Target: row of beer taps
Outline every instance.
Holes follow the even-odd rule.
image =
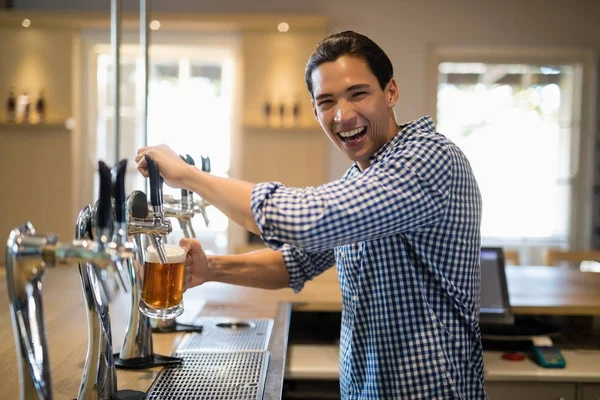
[[[191,221],[196,214],[202,214],[207,225],[206,209],[209,205],[204,200],[194,201],[192,192],[182,191],[180,200],[169,197],[165,203],[162,189],[163,183],[158,166],[150,157],[146,156],[150,183],[150,203],[144,192],[136,191],[125,197],[125,175],[127,160],[122,160],[111,169],[102,161],[98,162],[99,184],[99,198],[95,204],[85,206],[77,217],[75,239],[70,243],[59,243],[55,234],[38,234],[30,222],[13,230],[8,238],[6,266],[11,315],[16,346],[20,380],[20,396],[21,400],[40,399],[52,399],[50,370],[43,312],[42,279],[47,266],[78,264],[86,307],[88,327],[88,346],[83,374],[77,400],[119,399],[115,368],[141,369],[180,364],[182,359],[154,354],[152,340],[152,322],[138,308],[141,291],[141,281],[135,263],[143,264],[144,247],[148,241],[155,247],[162,262],[166,262],[164,247],[167,235],[173,231],[169,216],[177,219],[186,237],[196,237]],[[113,354],[109,307],[117,285],[131,294],[131,310],[124,340],[120,353]],[[146,393],[128,391],[127,399],[143,399]],[[202,169],[210,173],[210,159],[202,157]],[[183,159],[193,166],[194,160],[187,154]],[[193,327],[197,332],[202,327]]]

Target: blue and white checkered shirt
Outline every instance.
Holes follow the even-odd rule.
[[[371,166],[362,172],[353,164],[341,179],[318,187],[293,188],[274,182],[256,184],[252,193],[252,210],[265,244],[282,252],[290,277],[290,286],[297,293],[304,283],[336,264],[341,288],[343,306],[340,346],[340,388],[343,399],[485,399],[482,349],[479,326],[481,196],[469,163],[458,147],[436,131],[430,117],[423,117],[401,127],[400,131],[371,157]]]

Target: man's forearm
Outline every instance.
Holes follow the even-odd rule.
[[[182,183],[183,188],[198,194],[207,202],[221,211],[230,219],[240,225],[244,228],[256,234],[260,233],[251,210],[251,197],[254,184],[240,180],[218,177],[201,171],[194,167],[189,167],[189,172]]]
[[[268,249],[237,255],[209,256],[209,263],[207,280],[243,286],[267,289],[279,289],[288,287],[289,283],[289,275],[281,252]]]

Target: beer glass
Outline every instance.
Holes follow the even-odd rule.
[[[153,246],[149,246],[144,252],[144,267],[141,300],[139,306],[139,311],[151,318],[164,319],[171,319],[183,313],[183,299],[184,265],[186,254],[185,249],[179,246],[168,244],[164,245],[167,258],[167,264],[162,264],[158,254]]]

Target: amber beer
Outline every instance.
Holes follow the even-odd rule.
[[[186,250],[180,247],[175,245],[164,244],[168,264],[162,264],[156,251],[152,246],[148,247],[144,253],[144,269],[141,300],[139,308],[144,314],[153,318],[166,319],[171,319],[183,313],[183,301],[184,265],[186,254]]]

